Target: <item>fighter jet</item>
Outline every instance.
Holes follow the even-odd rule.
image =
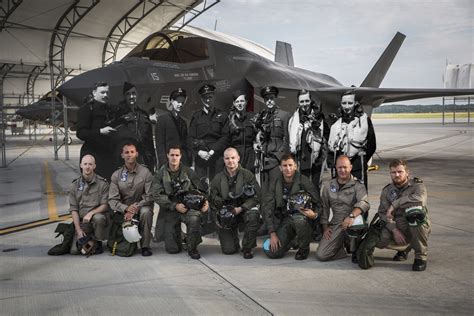
[[[61,124],[63,120],[63,105],[62,96],[60,93],[56,93],[53,112],[53,100],[54,96],[52,91],[50,91],[37,101],[32,103],[17,110],[16,109],[16,114],[21,116],[22,118],[47,124],[52,124],[54,123]],[[72,106],[68,108],[68,117],[69,127],[71,130],[75,130],[76,114],[78,107]]]
[[[267,86],[276,86],[280,91],[278,105],[289,112],[294,111],[296,107],[296,92],[301,89],[306,89],[321,100],[325,113],[336,113],[340,103],[341,96],[349,90],[353,91],[369,116],[373,109],[383,103],[442,96],[469,95],[474,94],[474,89],[396,89],[379,87],[406,35],[397,33],[359,87],[344,86],[334,78],[328,75],[294,67],[291,47],[288,43],[277,42],[274,60],[273,55],[269,50],[253,42],[216,32],[189,27],[183,31],[164,30],[150,35],[125,56],[121,61],[115,62],[105,67],[89,71],[75,77],[61,86],[58,90],[75,104],[80,106],[85,96],[90,92],[97,81],[106,81],[110,86],[110,102],[115,105],[123,99],[122,88],[124,82],[131,82],[138,88],[138,104],[151,114],[156,110],[164,110],[170,92],[180,87],[187,91],[188,98],[183,115],[189,119],[192,112],[201,107],[197,91],[204,83],[210,83],[216,86],[215,105],[223,110],[228,111],[232,102],[231,94],[237,89],[245,91],[250,98],[248,111],[258,111],[264,106],[259,94],[260,88]]]

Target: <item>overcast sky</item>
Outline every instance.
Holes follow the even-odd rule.
[[[217,31],[246,38],[274,50],[276,40],[292,43],[295,66],[331,75],[345,85],[359,85],[397,31],[401,32],[407,36],[401,48],[381,86],[393,88],[443,88],[442,78],[447,60],[451,63],[464,64],[474,62],[474,0],[298,0],[294,1],[272,0],[220,0],[222,1],[194,21],[192,25],[212,30],[217,19]],[[404,104],[440,103],[440,98],[408,101]]]

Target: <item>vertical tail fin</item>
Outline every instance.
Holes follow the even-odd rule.
[[[285,42],[277,41],[276,40],[275,58],[275,62],[286,65],[294,67],[294,63],[291,44]]]
[[[366,77],[360,86],[361,87],[379,87],[386,74],[394,59],[406,36],[398,31],[392,40],[378,60]]]

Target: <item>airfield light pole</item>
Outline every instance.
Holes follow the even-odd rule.
[[[471,106],[470,100],[470,96],[468,96],[468,103],[467,107],[468,115],[468,126],[470,123],[470,104]]]
[[[445,97],[442,97],[442,125],[445,125]]]
[[[456,122],[456,97],[453,97],[453,124],[457,123]]]

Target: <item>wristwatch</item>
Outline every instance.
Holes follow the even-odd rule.
[[[356,216],[352,213],[350,213],[349,218],[354,219],[355,217]]]

